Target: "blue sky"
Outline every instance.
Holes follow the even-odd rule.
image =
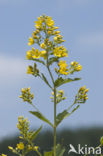
[[[59,126],[62,128],[65,126],[69,128],[83,127],[92,126],[96,125],[101,126],[103,125],[103,120],[102,116],[103,112],[103,104],[102,100],[103,88],[103,66],[102,62],[103,54],[103,1],[101,0],[97,1],[97,0],[56,0],[36,0],[0,0],[0,137],[3,137],[13,133],[17,132],[16,125],[18,116],[23,115],[29,119],[32,127],[39,126],[43,123],[28,113],[29,110],[32,110],[32,106],[31,109],[28,104],[23,103],[18,97],[20,95],[20,91],[22,87],[29,87],[30,85],[35,98],[34,102],[47,117],[53,121],[53,105],[50,101],[50,90],[40,80],[36,79],[31,76],[26,75],[26,71],[27,65],[32,64],[25,59],[26,52],[29,48],[27,45],[29,36],[31,36],[32,32],[35,28],[34,27],[34,22],[37,17],[45,13],[46,15],[51,16],[54,20],[56,25],[60,27],[61,33],[66,41],[65,46],[69,51],[68,64],[73,60],[79,61],[83,65],[83,69],[80,73],[74,74],[74,77],[80,77],[84,78],[80,81],[65,85],[62,89],[65,89],[65,93],[68,98],[64,103],[59,104],[58,111],[68,107],[72,102],[77,90],[84,84],[91,89],[90,90],[88,95],[89,99],[85,105],[81,105],[80,109],[76,112],[69,118],[64,120],[64,122]],[[48,127],[44,124],[44,129]],[[42,67],[39,68],[43,71]]]

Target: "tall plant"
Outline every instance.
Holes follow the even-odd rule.
[[[73,113],[79,108],[81,103],[85,103],[88,98],[87,95],[88,89],[84,86],[79,89],[74,99],[74,103],[67,108],[60,112],[62,113],[57,114],[57,108],[58,104],[66,99],[64,95],[64,91],[58,88],[65,84],[75,81],[80,80],[80,78],[70,78],[71,75],[82,70],[82,67],[78,62],[74,61],[70,63],[70,65],[67,64],[65,58],[68,57],[68,52],[66,48],[65,48],[63,44],[65,41],[58,30],[58,27],[55,26],[54,22],[50,16],[46,16],[44,15],[37,18],[39,20],[35,21],[35,26],[36,30],[32,32],[32,37],[29,38],[29,42],[28,45],[31,46],[38,44],[39,48],[40,49],[35,49],[35,47],[31,47],[33,48],[27,52],[26,58],[31,61],[35,63],[34,64],[33,66],[29,65],[27,69],[27,74],[31,74],[32,76],[40,78],[41,80],[45,82],[48,87],[50,88],[52,92],[51,99],[54,105],[54,120],[53,124],[48,118],[46,118],[44,114],[40,112],[40,111],[35,104],[34,106],[33,102],[34,95],[30,93],[30,88],[25,88],[21,90],[22,94],[21,94],[20,98],[22,98],[24,102],[28,102],[31,106],[32,105],[35,110],[34,111],[30,111],[30,113],[48,124],[53,128],[54,134],[54,145],[52,150],[48,152],[44,152],[43,156],[63,156],[65,149],[60,147],[62,146],[56,143],[56,130],[59,125],[62,121]],[[23,141],[19,143],[15,149],[9,145],[9,149],[13,152],[20,156],[25,156],[28,152],[33,151],[37,152],[39,156],[43,155],[40,152],[39,148],[33,144],[33,140],[40,131],[42,127],[41,127],[36,131],[35,132],[29,131],[29,125],[27,119],[24,119],[24,117],[19,117],[19,122],[17,126],[20,131],[21,137],[20,135],[20,139]],[[49,74],[50,78],[49,78],[38,67],[39,62],[42,66],[46,67],[47,71]],[[52,66],[52,71],[51,69]]]

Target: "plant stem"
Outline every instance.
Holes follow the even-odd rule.
[[[56,156],[56,91],[55,82],[52,74],[48,64],[48,55],[47,57],[47,68],[51,78],[53,85],[54,89],[53,87],[54,95],[54,127],[53,125],[54,129],[54,155],[52,156]]]
[[[56,156],[56,89],[54,84],[54,156]]]
[[[47,65],[48,71],[52,80],[52,82],[54,86],[53,91],[54,89],[54,156],[56,156],[56,89],[53,76],[52,75],[52,74],[48,65],[48,58],[47,60]]]

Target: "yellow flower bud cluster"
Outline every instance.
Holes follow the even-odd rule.
[[[19,142],[16,146],[16,148],[14,148],[10,146],[8,146],[8,149],[12,151],[14,153],[18,155],[21,155],[21,151],[22,153],[24,149],[25,150],[27,154],[28,153],[31,151],[38,151],[38,146],[34,146],[34,143],[32,141],[33,131],[29,131],[29,123],[27,119],[28,118],[25,118],[21,116],[18,117],[18,121],[17,128],[19,129],[21,136],[18,137],[23,140]],[[26,144],[23,143],[27,142],[26,143]]]
[[[74,61],[75,62],[71,62],[71,67],[70,65],[69,73],[72,74],[75,72],[78,72],[82,70],[82,67],[78,62]]]
[[[68,67],[67,63],[66,65],[66,61],[60,60],[59,64],[58,62],[59,70],[56,68],[55,67],[55,71],[59,74],[64,75],[68,75],[69,74],[67,66]]]
[[[66,97],[64,97],[64,91],[63,90],[59,90],[57,94],[56,95],[56,104],[60,102],[61,102],[61,101],[66,99]],[[54,101],[54,96],[53,98],[54,92],[52,92],[52,96],[50,97],[52,100],[53,103]]]
[[[27,74],[31,74],[35,76],[35,77],[39,76],[39,68],[38,70],[37,65],[38,64],[34,63],[34,67],[30,66],[28,66],[27,70]]]
[[[27,88],[23,89],[22,87],[21,92],[22,92],[21,96],[18,96],[23,99],[24,102],[28,102],[28,103],[32,104],[32,101],[34,97],[34,95],[30,93],[30,88]]]
[[[63,36],[59,35],[61,34],[56,34],[56,36],[54,38],[54,42],[58,44],[62,44],[60,43],[65,42],[65,40],[63,40]]]
[[[68,55],[66,48],[62,46],[58,47],[60,46],[58,46],[54,48],[53,53],[56,57],[67,57]]]
[[[90,90],[85,88],[87,87],[85,86],[84,86],[80,88],[77,95],[76,95],[75,99],[75,103],[85,103],[88,98],[87,96],[87,92]]]
[[[26,117],[24,120],[24,117],[20,116],[18,118],[18,122],[17,127],[19,130],[21,135],[23,135],[23,138],[27,137],[27,133],[29,129],[29,123]],[[22,138],[21,137],[21,139],[22,139]]]

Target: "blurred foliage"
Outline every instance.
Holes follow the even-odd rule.
[[[100,139],[102,135],[103,137],[103,127],[94,127],[90,128],[86,128],[72,129],[64,129],[57,131],[57,143],[61,143],[62,146],[66,147],[66,151],[64,155],[64,156],[68,156],[69,144],[72,144],[77,150],[77,145],[80,144],[81,144],[81,146],[87,145],[91,147],[91,146],[94,147],[98,146],[100,143]],[[35,141],[35,145],[39,145],[41,149],[39,150],[42,152],[46,150],[47,151],[51,150],[51,147],[53,147],[53,134],[51,130],[46,130],[42,132],[41,132],[38,136]],[[13,146],[14,148],[19,141],[18,137],[17,135],[13,137],[9,137],[4,139],[0,142],[0,154],[3,153],[8,154],[6,155],[11,156],[11,152],[8,150],[8,146]],[[76,154],[72,153],[71,152],[70,156],[74,156]],[[28,155],[31,156],[33,155],[32,153]],[[15,156],[13,153],[12,156]],[[36,153],[35,155],[36,156]]]

